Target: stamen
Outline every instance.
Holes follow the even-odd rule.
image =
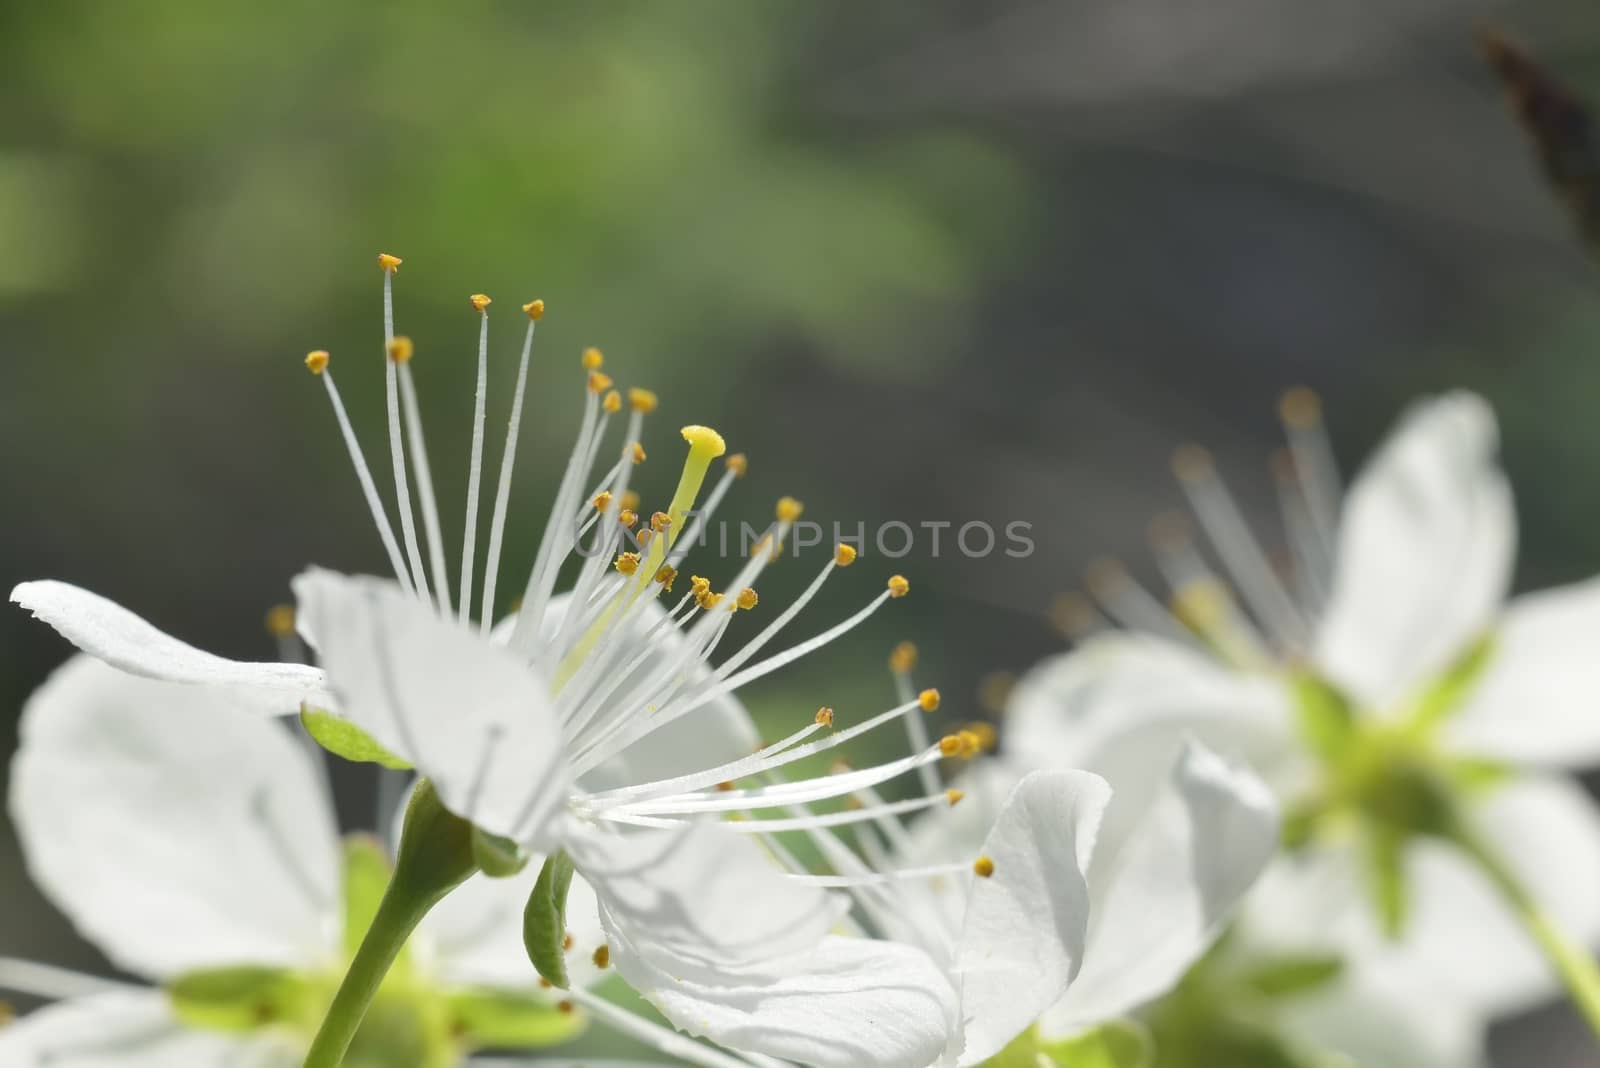
[[[1321,402],[1317,394],[1308,388],[1298,387],[1285,393],[1280,402],[1280,416],[1285,426],[1312,524],[1325,550],[1331,553],[1334,548],[1342,493],[1341,478],[1321,414]]]
[[[397,581],[408,594],[414,594],[415,590],[401,555],[398,544],[375,484],[328,366],[329,358],[327,352],[319,350],[308,355],[305,362],[313,373],[323,380],[351,461],[378,532],[388,556]]]
[[[772,834],[847,826],[891,820],[898,817],[938,807],[948,807],[950,803],[944,791],[931,796],[857,807],[830,813],[803,815],[783,818],[725,821],[717,826],[730,832],[749,834]],[[678,818],[667,818],[626,814],[606,814],[604,819],[621,824],[666,829],[683,826],[694,821]]]
[[[408,340],[396,348],[395,341],[392,290],[393,269],[385,267],[383,292],[384,316],[387,413],[391,455],[397,503],[411,577],[418,597],[425,602],[431,600],[418,543],[403,449],[398,380],[398,367],[409,360],[410,346]]]
[[[1172,617],[1152,595],[1135,581],[1120,562],[1106,558],[1092,562],[1086,573],[1086,583],[1091,593],[1118,624],[1132,630],[1148,632],[1193,646],[1198,644],[1193,634]]]
[[[488,322],[486,313],[480,315],[477,371],[472,438],[469,456],[469,474],[465,516],[459,593],[459,620],[464,625],[469,622],[476,557],[477,533],[486,427]]]
[[[404,359],[391,355],[399,366],[399,382],[412,466],[416,470],[420,502],[429,550],[433,581],[439,610],[446,619],[452,613],[449,592],[441,524],[425,442],[423,425],[410,358],[412,347],[408,338],[396,337],[390,349],[403,346],[406,355]]]
[[[1189,525],[1181,515],[1157,516],[1150,529],[1150,541],[1159,566],[1173,592],[1171,612],[1182,624],[1209,644],[1229,663],[1246,668],[1263,668],[1269,666],[1273,660],[1263,637],[1247,615],[1239,611],[1225,583],[1216,576],[1201,557],[1190,537]]]
[[[917,663],[919,651],[913,643],[906,641],[899,644],[891,654],[889,661],[898,700],[903,703],[916,701],[921,708],[920,698],[914,696],[910,673]],[[911,752],[920,752],[928,748],[930,740],[926,724],[920,716],[907,716],[904,723]],[[930,794],[940,789],[941,779],[936,764],[930,763],[918,768],[919,779],[924,792]]]
[[[874,872],[850,876],[804,875],[788,875],[791,880],[824,889],[846,889],[854,887],[882,885],[909,880],[933,879],[941,876],[954,875],[968,870],[968,865],[961,863],[950,863],[923,867]]]
[[[753,1062],[733,1056],[695,1041],[635,1014],[575,985],[568,993],[569,997],[619,1032],[643,1043],[668,1057],[676,1057],[702,1068],[753,1068]]]
[[[1287,644],[1297,644],[1305,634],[1305,623],[1220,478],[1209,454],[1196,446],[1185,446],[1174,456],[1174,468],[1196,514],[1251,609],[1275,636]]]
[[[991,878],[995,872],[995,865],[993,860],[987,856],[981,856],[974,862],[973,870],[976,875],[982,878]]]
[[[485,582],[480,610],[481,625],[485,634],[493,626],[494,604],[511,488],[531,354],[537,323],[543,314],[543,301],[535,301],[539,315],[531,314],[519,360],[519,366],[498,479],[486,566]]]
[[[111,993],[144,992],[149,988],[133,984],[99,977],[51,965],[12,957],[0,956],[0,988],[31,997],[62,1001]]]

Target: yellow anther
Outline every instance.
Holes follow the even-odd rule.
[[[628,398],[630,406],[634,411],[649,414],[657,409],[659,402],[657,394],[651,390],[635,387],[628,390]]]
[[[598,511],[603,512],[607,510],[612,500],[612,495],[610,491],[601,491],[592,501],[594,508]]]
[[[636,512],[629,508],[623,508],[619,514],[618,519],[620,524],[625,527],[631,529],[638,523],[638,516]]]
[[[657,511],[650,516],[650,525],[653,530],[659,532],[671,525],[671,519],[666,513]]]
[[[654,581],[662,585],[665,591],[671,593],[677,576],[677,570],[669,565],[664,565],[655,572]]]
[[[1068,591],[1056,597],[1052,603],[1049,612],[1051,622],[1064,636],[1078,641],[1092,631],[1096,624],[1096,613],[1091,602],[1083,594]]]
[[[961,744],[960,756],[965,759],[969,759],[979,754],[982,750],[982,742],[980,736],[975,732],[969,729],[964,729],[957,732],[957,737]]]
[[[854,770],[854,766],[848,759],[842,758],[837,758],[830,764],[829,771],[829,775],[835,775],[844,774]]]
[[[916,645],[909,641],[903,641],[897,645],[891,653],[889,660],[889,665],[892,671],[899,674],[909,673],[916,665],[918,658],[918,650]]]
[[[741,452],[728,456],[725,462],[726,468],[734,473],[735,477],[742,478],[748,471],[748,461],[746,455]]]
[[[549,980],[541,976],[538,981],[539,985],[542,989],[552,989],[553,985]]]
[[[630,453],[633,464],[642,464],[647,458],[646,452],[639,442],[633,442]]]
[[[630,489],[624,492],[620,502],[622,508],[628,510],[637,511],[640,504],[640,496],[638,492]]]
[[[592,960],[595,966],[600,969],[606,969],[610,962],[610,953],[609,946],[603,944],[595,950],[592,956]]]
[[[793,523],[800,517],[804,509],[803,503],[792,497],[786,496],[778,501],[775,511],[778,520],[785,523]]]
[[[845,799],[844,808],[847,811],[857,811],[864,808],[864,804],[861,798],[857,796],[851,796]]]
[[[735,781],[724,781],[718,783],[715,788],[721,792],[731,792],[737,789]]]
[[[295,632],[295,611],[293,605],[280,604],[271,608],[265,616],[265,627],[269,634],[276,638],[286,638],[292,636]]]
[[[378,262],[382,270],[390,274],[394,274],[404,261],[400,258],[386,253],[380,253],[377,257]]]
[[[939,752],[945,757],[954,757],[960,754],[963,749],[962,739],[956,735],[946,735],[939,740]]]
[[[483,313],[492,302],[490,296],[480,293],[469,296],[469,302],[474,309],[479,313]]]
[[[1287,391],[1280,400],[1279,411],[1282,421],[1289,426],[1295,428],[1304,428],[1316,425],[1321,419],[1321,402],[1319,396],[1311,389],[1304,387],[1297,387]]]
[[[614,565],[617,571],[624,575],[633,575],[638,569],[640,562],[639,554],[632,552],[623,552],[617,558]]]
[[[1210,477],[1214,470],[1214,464],[1210,453],[1199,445],[1188,444],[1177,449],[1173,455],[1172,466],[1175,473],[1181,480],[1190,482],[1197,481]]]
[[[1153,547],[1160,551],[1170,552],[1180,550],[1187,546],[1192,540],[1190,524],[1186,516],[1178,512],[1167,512],[1154,517],[1148,529],[1148,538]]]
[[[1280,448],[1273,451],[1269,457],[1269,468],[1275,480],[1281,484],[1292,486],[1298,481],[1298,469],[1291,451],[1286,448]]]
[[[1127,570],[1119,561],[1109,558],[1101,558],[1091,562],[1085,573],[1086,584],[1095,595],[1103,598],[1116,596],[1129,581]]]
[[[909,593],[910,585],[907,579],[900,575],[895,575],[890,578],[887,583],[887,587],[890,592],[892,598],[900,598],[905,596]]]
[[[326,369],[330,361],[330,354],[325,350],[315,350],[308,353],[304,360],[306,368],[314,375],[321,375]]]
[[[965,792],[958,789],[948,789],[945,793],[947,801],[950,806],[954,806],[960,803],[965,797]]]
[[[760,601],[757,592],[753,587],[745,587],[738,594],[736,600],[737,608],[748,611],[754,609]]]
[[[613,389],[606,393],[602,400],[602,406],[604,411],[609,414],[615,414],[621,410],[622,402],[620,394],[617,390]]]
[[[394,363],[408,363],[414,355],[414,346],[410,338],[405,336],[395,336],[387,345],[388,356]]]
[[[936,711],[940,706],[941,699],[938,689],[929,688],[922,691],[918,696],[917,700],[921,709],[926,712]]]
[[[562,948],[564,952],[570,952],[575,944],[575,939],[569,930],[564,935]]]
[[[980,680],[978,689],[980,705],[991,714],[997,716],[1002,714],[1016,683],[1016,677],[1009,672],[997,671],[986,675]]]
[[[697,597],[709,591],[711,584],[709,579],[702,576],[694,575],[690,579],[691,590]]]
[[[836,547],[835,560],[836,565],[840,567],[848,567],[857,560],[858,552],[854,546],[842,542]]]
[[[598,395],[603,393],[612,388],[613,382],[612,378],[604,373],[593,369],[589,374],[587,382],[587,387],[591,393]]]
[[[993,860],[987,856],[980,856],[975,862],[973,866],[974,873],[978,876],[986,879],[992,877],[995,871],[995,865]]]
[[[572,1015],[575,1011],[575,1004],[570,1000],[562,1000],[557,1003],[557,1008],[559,1012],[565,1015]]]
[[[814,722],[818,725],[831,728],[834,724],[835,714],[833,708],[824,706],[817,711],[814,718]]]
[[[541,299],[536,299],[522,305],[522,309],[529,318],[534,321],[538,321],[542,319],[545,309],[545,302]]]
[[[635,539],[638,545],[641,549],[645,549],[649,544],[655,533],[655,532],[648,528],[643,528],[638,531]]]
[[[604,361],[603,353],[598,348],[590,347],[584,350],[581,358],[582,366],[588,370],[596,370],[602,366]]]
[[[997,732],[993,724],[986,721],[974,721],[966,726],[964,733],[971,734],[976,740],[979,751],[992,752],[997,744]]]
[[[704,611],[710,611],[719,605],[723,598],[722,594],[713,592],[708,589],[696,595],[696,601],[699,608]]]

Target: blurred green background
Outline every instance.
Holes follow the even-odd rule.
[[[544,298],[509,545],[534,543],[577,422],[582,346],[601,345],[618,380],[660,391],[644,485],[664,494],[676,472],[676,424],[710,422],[753,459],[732,518],[763,519],[779,494],[799,495],[822,523],[1029,522],[1039,550],[1026,560],[930,549],[894,562],[871,553],[807,615],[807,633],[852,610],[897,569],[917,588],[843,643],[765,686],[753,700],[776,723],[816,708],[876,709],[891,700],[882,658],[897,639],[916,638],[952,721],[980,714],[979,681],[1057,649],[1045,612],[1096,555],[1119,553],[1145,574],[1144,526],[1180,498],[1165,469],[1171,448],[1193,438],[1216,449],[1246,505],[1270,517],[1275,398],[1302,382],[1324,393],[1340,455],[1353,464],[1413,393],[1460,384],[1485,390],[1500,411],[1522,516],[1524,585],[1571,580],[1600,566],[1595,530],[1600,282],[1471,43],[1475,25],[1501,19],[1572,81],[1593,84],[1598,16],[1580,0],[1408,0],[1319,6],[1306,0],[1111,0],[680,2],[235,5],[159,1],[0,5],[0,583],[60,576],[132,605],[163,627],[226,655],[271,656],[260,618],[305,563],[380,572],[385,565],[324,400],[299,363],[308,348],[325,348],[384,483],[378,250],[406,258],[396,286],[401,331],[411,335],[450,544],[459,538],[477,325],[467,294],[494,296],[491,412],[504,412],[525,299]],[[8,831],[0,840],[2,951],[97,968],[96,958],[25,881]],[[0,723],[67,652],[55,635],[16,612],[0,613]],[[1499,1036],[1504,1063],[1580,1064],[1584,1037],[1563,1010],[1550,1010]],[[780,604],[810,577],[808,565],[775,569],[763,603]],[[509,585],[519,586],[532,551],[511,550]]]

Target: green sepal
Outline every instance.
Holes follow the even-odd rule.
[[[1496,646],[1493,633],[1486,633],[1474,642],[1416,701],[1410,722],[1423,729],[1430,728],[1451,716],[1465,704],[1465,698],[1478,683],[1493,657]]]
[[[586,1018],[579,1013],[561,1010],[557,1005],[508,992],[483,990],[451,994],[447,999],[447,1010],[451,1020],[451,1032],[473,1048],[513,1048],[524,1049],[554,1046],[574,1038],[586,1028]]]
[[[1039,1054],[1061,1068],[1149,1068],[1155,1064],[1155,1048],[1149,1032],[1141,1025],[1131,1021],[1112,1021],[1070,1039],[1038,1043]]]
[[[346,760],[357,763],[374,763],[393,770],[412,770],[412,764],[388,750],[355,724],[328,711],[302,706],[300,720],[305,730],[321,747]]]
[[[511,839],[492,834],[474,826],[472,833],[472,847],[475,860],[485,875],[492,878],[508,878],[519,874],[525,870],[531,858],[516,845]]]
[[[1380,826],[1370,829],[1367,842],[1366,859],[1368,876],[1374,904],[1383,933],[1391,940],[1397,940],[1403,935],[1409,915],[1409,896],[1404,867],[1405,836],[1394,829]]]
[[[523,930],[524,944],[530,960],[540,975],[559,989],[567,989],[570,984],[565,964],[566,912],[567,897],[574,871],[573,863],[567,853],[563,850],[552,855],[545,861],[525,908]]]
[[[1268,998],[1280,998],[1298,996],[1316,991],[1338,980],[1344,972],[1345,962],[1341,957],[1331,954],[1308,954],[1277,957],[1254,965],[1241,978],[1243,985],[1255,993]]]
[[[1298,722],[1302,736],[1313,751],[1325,761],[1336,761],[1347,752],[1356,732],[1357,723],[1354,711],[1348,698],[1330,682],[1309,671],[1299,671],[1290,676],[1290,684],[1295,697]]]
[[[278,1023],[302,1021],[319,1008],[306,981],[287,970],[262,967],[241,966],[211,969],[185,974],[169,982],[165,988],[173,1013],[180,1021],[195,1029],[229,1032],[248,1032]]]

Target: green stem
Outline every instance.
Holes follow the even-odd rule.
[[[304,1061],[304,1068],[339,1068],[388,972],[419,922],[435,905],[477,870],[471,842],[471,825],[445,810],[429,780],[420,780],[408,806],[394,873],[385,894]]]
[[[1596,1037],[1600,1039],[1600,964],[1590,952],[1568,939],[1505,863],[1475,836],[1461,831],[1455,837],[1458,845],[1475,861],[1497,889],[1557,972],[1575,1006],[1580,1010]]]

